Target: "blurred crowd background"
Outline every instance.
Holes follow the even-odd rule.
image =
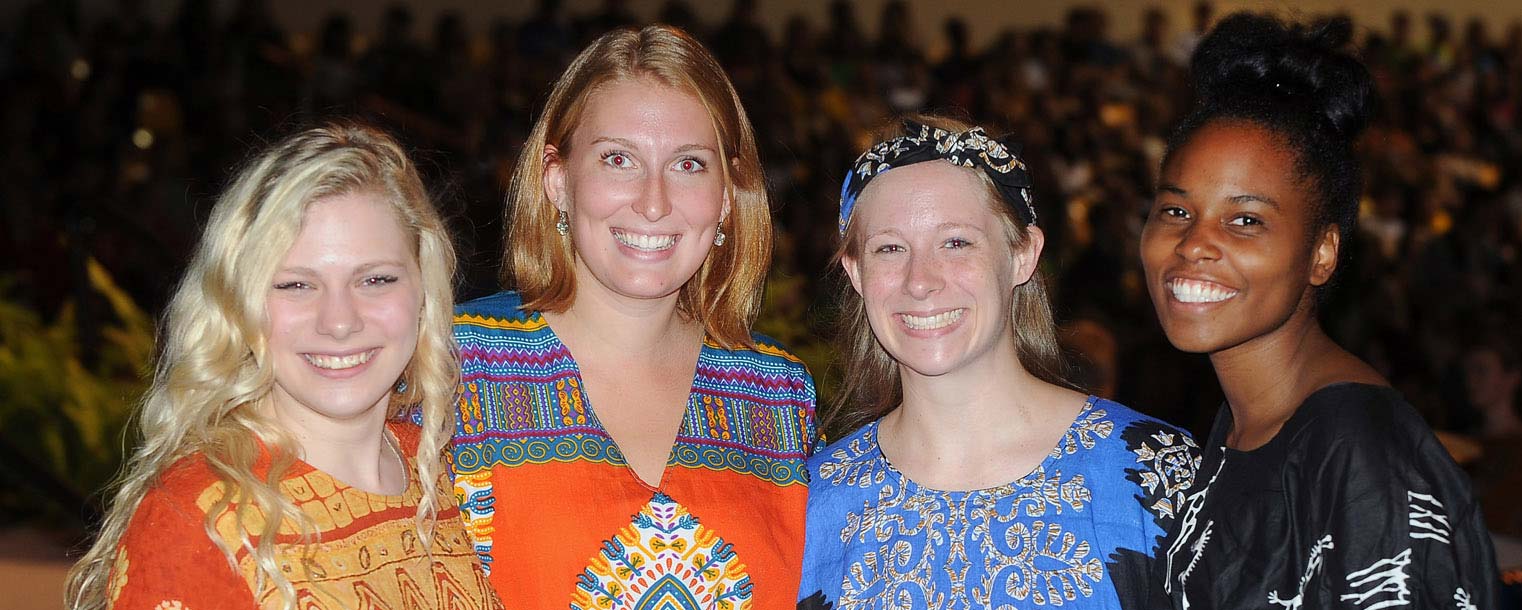
[[[575,15],[555,0],[541,0],[526,18],[476,24],[449,10],[424,23],[405,5],[389,6],[374,23],[333,12],[311,32],[287,32],[259,0],[238,0],[231,16],[217,14],[210,0],[184,0],[167,23],[148,18],[137,0],[121,0],[104,18],[83,20],[75,0],[41,0],[17,12],[19,22],[0,35],[0,389],[0,527],[25,521],[79,532],[99,507],[95,492],[119,465],[127,416],[151,364],[153,327],[221,184],[251,148],[313,120],[338,115],[365,117],[399,134],[413,149],[460,243],[462,300],[495,291],[505,190],[515,157],[551,82],[581,46],[609,28],[645,22],[616,0]],[[827,398],[837,377],[828,343],[832,297],[841,285],[830,267],[839,185],[847,167],[889,115],[923,109],[960,115],[1023,141],[1047,238],[1044,260],[1078,381],[1093,391],[1205,434],[1222,397],[1207,361],[1172,350],[1154,320],[1137,261],[1137,238],[1170,126],[1190,102],[1186,59],[1218,12],[1201,2],[1183,20],[1149,9],[1134,38],[1114,36],[1106,8],[1074,7],[1058,25],[1005,30],[976,47],[959,17],[929,24],[915,17],[916,4],[892,0],[868,13],[849,1],[830,2],[826,20],[790,17],[778,35],[758,22],[757,1],[735,0],[726,19],[703,21],[686,0],[670,0],[653,18],[686,28],[707,42],[726,66],[756,126],[778,229],[774,267],[760,328],[808,359]],[[1385,104],[1362,145],[1367,184],[1358,241],[1323,316],[1335,338],[1380,369],[1428,419],[1474,476],[1495,532],[1522,536],[1522,430],[1518,323],[1522,321],[1522,24],[1392,10],[1385,22],[1358,22],[1358,51],[1374,74]]]

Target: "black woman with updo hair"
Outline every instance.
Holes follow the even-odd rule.
[[[1361,183],[1354,147],[1375,102],[1370,73],[1342,49],[1352,32],[1345,17],[1307,27],[1286,25],[1270,17],[1238,13],[1223,20],[1201,43],[1191,59],[1196,102],[1170,140],[1141,244],[1146,281],[1162,327],[1177,349],[1208,355],[1226,397],[1161,558],[1165,588],[1175,608],[1452,608],[1497,608],[1498,574],[1491,543],[1468,482],[1419,415],[1379,372],[1332,341],[1317,322],[1317,306],[1339,267],[1339,256],[1355,227]]]

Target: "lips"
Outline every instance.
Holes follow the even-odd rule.
[[[317,368],[332,371],[340,371],[354,368],[367,363],[379,351],[378,348],[346,355],[335,355],[311,353],[305,353],[301,354],[307,362]]]
[[[653,235],[637,233],[614,229],[612,233],[615,239],[621,244],[636,250],[648,252],[657,252],[670,249],[677,243],[679,236],[674,234],[660,235]]]
[[[1180,278],[1176,278],[1167,281],[1166,285],[1174,299],[1182,303],[1191,304],[1207,304],[1223,302],[1236,296],[1239,291],[1211,281]]]
[[[899,315],[900,319],[912,330],[933,330],[946,327],[958,321],[966,312],[966,308],[959,308],[927,316],[920,316],[904,313]]]

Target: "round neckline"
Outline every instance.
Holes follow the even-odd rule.
[[[1277,450],[1280,445],[1288,442],[1304,428],[1304,419],[1317,415],[1304,407],[1320,394],[1352,388],[1364,388],[1371,391],[1390,392],[1395,391],[1393,387],[1352,381],[1340,381],[1324,385],[1314,390],[1306,396],[1270,439],[1258,447],[1248,450],[1235,449],[1226,445],[1223,438],[1220,446],[1225,455],[1249,456],[1264,455],[1271,450]],[[1221,435],[1228,435],[1234,422],[1234,417],[1229,403],[1222,402],[1222,410]]]
[[[1098,406],[1099,398],[1093,395],[1088,395],[1083,406],[1068,425],[1055,445],[1049,448],[1041,461],[1029,471],[1012,481],[988,487],[968,490],[945,490],[920,484],[896,467],[883,451],[879,436],[879,425],[882,419],[874,420],[867,425],[865,433],[871,440],[873,458],[881,462],[886,469],[902,481],[906,490],[916,493],[924,493],[956,498],[973,495],[1007,495],[1007,491],[1034,487],[1024,482],[1037,473],[1050,471],[1051,465],[1069,453],[1059,450],[1062,444],[1081,421]]]
[[[382,430],[402,458],[407,484],[399,494],[387,494],[371,492],[355,486],[313,465],[299,457],[294,457],[293,465],[302,468],[302,472],[291,472],[284,476],[284,482],[299,477],[303,478],[311,474],[317,474],[333,482],[334,495],[350,490],[364,495],[367,500],[377,500],[391,502],[416,503],[421,500],[422,486],[416,475],[415,456],[408,454],[403,448],[399,438],[391,431],[389,421]],[[269,449],[265,449],[267,457]]]

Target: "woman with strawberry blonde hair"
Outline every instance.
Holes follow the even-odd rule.
[[[776,608],[792,604],[799,580],[807,484],[803,468],[814,438],[814,387],[806,367],[773,340],[751,332],[770,258],[771,218],[753,132],[732,86],[711,53],[679,28],[652,26],[609,32],[583,50],[556,83],[519,159],[509,196],[503,277],[510,290],[459,306],[455,328],[463,364],[460,418],[452,449],[456,488],[478,551],[503,599],[532,608],[636,608],[695,602],[705,608]]]

